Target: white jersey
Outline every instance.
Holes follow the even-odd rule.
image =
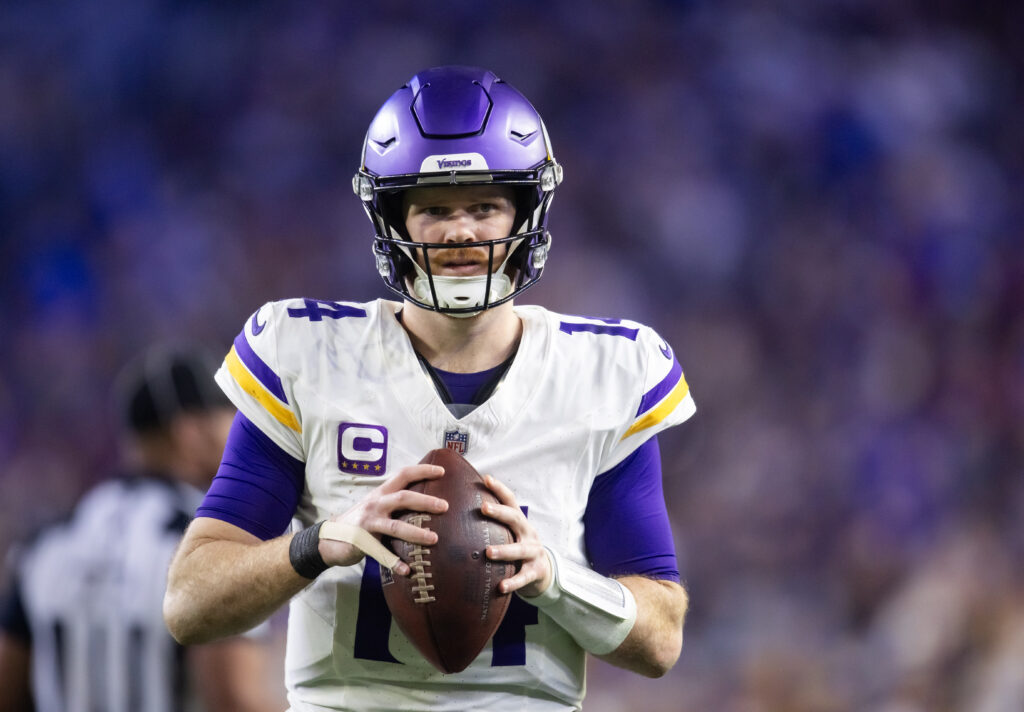
[[[305,462],[306,483],[293,525],[303,527],[352,507],[399,468],[416,463],[432,448],[449,447],[461,451],[480,473],[491,473],[511,488],[544,543],[573,560],[586,565],[582,519],[594,477],[615,466],[653,434],[687,419],[696,410],[680,368],[667,344],[654,331],[638,323],[562,316],[536,306],[516,307],[524,326],[519,350],[501,384],[481,406],[457,420],[441,400],[396,316],[401,304],[383,300],[362,304],[299,300],[267,303],[254,314],[217,373],[217,380],[241,412],[287,453]],[[492,642],[465,671],[445,676],[432,667],[390,622],[376,563],[368,560],[356,566],[330,568],[291,602],[285,678],[293,710],[520,710],[528,698],[531,710],[579,709],[585,690],[585,653],[562,628],[517,597]]]
[[[45,530],[25,548],[15,565],[16,585],[31,636],[33,694],[38,712],[176,712],[191,704],[182,671],[182,650],[168,632],[162,618],[162,605],[168,565],[189,517],[202,495],[188,486],[147,478],[108,481],[90,491],[80,502],[69,520]]]

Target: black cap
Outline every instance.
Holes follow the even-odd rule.
[[[230,402],[212,378],[219,363],[206,350],[198,347],[154,347],[140,355],[124,368],[114,389],[118,407],[126,426],[133,431],[140,434],[154,431],[168,426],[173,418],[183,412],[197,412],[219,407],[231,407]]]

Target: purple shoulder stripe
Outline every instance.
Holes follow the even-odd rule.
[[[246,339],[244,328],[234,340],[235,351],[242,362],[249,370],[267,389],[272,394],[285,404],[289,403],[280,378],[273,371],[253,350]]]
[[[656,385],[642,397],[636,416],[639,416],[652,408],[664,398],[676,385],[682,376],[681,364],[673,357],[673,364],[667,375]]]

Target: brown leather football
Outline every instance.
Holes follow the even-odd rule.
[[[516,565],[512,562],[495,562],[486,557],[486,546],[514,542],[514,535],[507,526],[481,514],[482,502],[498,502],[474,467],[458,453],[443,448],[428,452],[420,463],[444,466],[445,473],[441,478],[414,483],[409,489],[446,499],[449,509],[441,515],[405,512],[399,518],[437,532],[438,543],[425,547],[394,539],[384,542],[413,569],[408,577],[382,576],[383,593],[394,620],[405,635],[428,661],[443,673],[461,672],[475,659],[499,627],[510,602],[510,594],[499,594],[498,584],[515,573]]]

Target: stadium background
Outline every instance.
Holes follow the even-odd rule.
[[[0,5],[0,555],[21,534],[66,508],[78,493],[116,466],[116,438],[107,387],[120,364],[144,344],[188,338],[226,349],[250,311],[266,300],[292,296],[366,300],[383,294],[370,257],[370,227],[349,188],[364,130],[378,105],[416,70],[446,62],[488,66],[522,90],[544,115],[566,175],[552,212],[554,251],[545,279],[527,298],[568,313],[635,317],[656,326],[675,346],[700,406],[697,421],[663,438],[666,490],[692,604],[681,661],[666,678],[653,682],[595,663],[586,709],[748,712],[1019,710],[1024,706],[1024,479],[1024,235],[1022,231],[1022,46],[1012,29],[1024,26],[1024,12],[1010,4],[871,0],[551,2],[313,3],[41,0]]]

